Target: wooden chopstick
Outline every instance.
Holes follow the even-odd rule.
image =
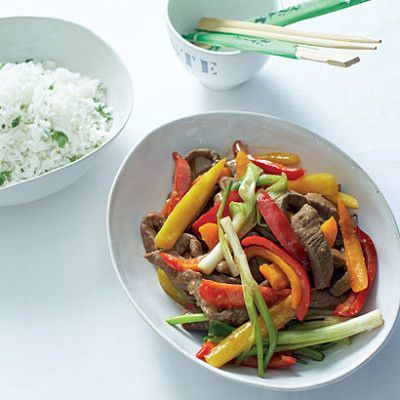
[[[360,60],[358,56],[353,56],[345,54],[330,53],[328,52],[302,47],[299,46],[296,51],[296,56],[300,59],[325,63],[330,65],[342,67],[346,68],[350,66],[359,62]]]
[[[273,40],[278,40],[306,45],[344,49],[363,50],[374,50],[378,47],[369,43],[379,43],[379,41],[373,39],[344,35],[324,34],[295,30],[276,26],[260,24],[242,21],[221,20],[210,18],[202,18],[196,29],[215,32],[230,33],[234,33],[249,36],[253,36],[265,38]],[[344,38],[347,40],[342,40]]]

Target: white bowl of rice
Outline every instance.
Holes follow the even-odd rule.
[[[133,100],[132,84],[128,71],[111,47],[88,29],[70,22],[51,18],[31,17],[0,18],[0,206],[16,205],[41,198],[64,188],[75,181],[91,168],[102,155],[110,143],[122,130],[129,118]]]

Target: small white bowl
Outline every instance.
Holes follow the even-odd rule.
[[[370,360],[388,339],[393,330],[399,313],[400,295],[400,270],[397,263],[400,258],[399,233],[389,207],[381,193],[365,172],[348,156],[334,145],[314,133],[283,120],[265,115],[240,112],[215,112],[184,118],[164,125],[152,132],[131,151],[120,168],[111,190],[108,207],[108,239],[115,271],[127,295],[143,318],[167,341],[201,368],[206,368],[214,374],[240,382],[265,388],[283,390],[302,390],[325,385],[346,376]],[[269,148],[273,151],[286,151],[298,153],[307,172],[332,172],[342,185],[344,191],[356,197],[361,205],[357,213],[360,227],[368,233],[375,243],[378,255],[378,273],[363,309],[362,314],[377,308],[382,312],[385,322],[382,327],[355,337],[351,346],[338,346],[327,351],[327,356],[322,363],[311,362],[307,365],[296,365],[284,371],[268,371],[266,378],[260,380],[255,370],[248,368],[236,368],[230,365],[218,370],[196,358],[195,354],[201,346],[199,336],[168,325],[165,321],[167,317],[178,315],[184,310],[164,293],[158,282],[156,269],[143,258],[144,250],[140,234],[140,223],[145,213],[161,210],[166,194],[170,191],[174,167],[171,152],[176,151],[183,155],[197,147],[212,147],[222,155],[231,154],[231,144],[240,138],[253,149]]]
[[[44,197],[64,188],[75,181],[91,168],[105,153],[111,142],[122,130],[129,118],[133,101],[133,90],[130,76],[126,68],[118,56],[110,46],[95,34],[82,26],[66,21],[52,18],[32,17],[14,17],[0,19],[0,36],[1,62],[12,62],[23,61],[27,59],[50,60],[56,62],[57,66],[65,67],[74,72],[78,72],[91,77],[100,79],[105,85],[107,92],[107,104],[113,108],[113,117],[109,139],[98,148],[72,163],[34,178],[16,183],[12,185],[0,188],[0,206],[15,205],[35,200]]]
[[[237,51],[222,51],[218,52],[203,49],[194,45],[182,38],[181,34],[192,32],[202,17],[214,17],[214,18],[243,20],[249,18],[279,9],[280,0],[169,0],[166,15],[167,28],[173,48],[183,65],[197,78],[208,87],[218,90],[227,90],[242,84],[254,76],[268,60],[269,56],[257,53]]]

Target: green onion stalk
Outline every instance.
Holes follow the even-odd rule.
[[[255,337],[258,365],[258,373],[261,378],[275,350],[277,342],[277,331],[258,285],[251,274],[246,255],[243,249],[230,217],[226,217],[221,220],[221,224],[233,251],[236,263],[239,268],[243,291],[243,294],[250,321],[252,326],[253,332],[249,341],[248,349],[250,350],[253,337]],[[268,329],[269,335],[269,346],[264,359],[263,340],[258,320],[257,308]],[[238,214],[245,214],[247,205],[239,203],[232,203],[230,206],[233,217]]]

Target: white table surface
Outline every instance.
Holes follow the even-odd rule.
[[[362,53],[362,63],[347,70],[316,64],[275,58],[271,60],[253,80],[230,92],[216,92],[202,86],[179,64],[169,44],[164,24],[165,1],[114,0],[110,1],[78,0],[14,0],[1,3],[1,16],[30,15],[61,17],[85,25],[109,42],[124,60],[132,76],[135,97],[132,117],[107,158],[80,180],[65,190],[42,200],[21,206],[0,208],[0,399],[216,399],[270,398],[274,399],[330,399],[339,396],[345,399],[399,399],[400,381],[400,332],[398,327],[389,342],[372,361],[345,379],[323,388],[297,393],[262,390],[221,380],[177,353],[145,323],[127,299],[113,272],[106,237],[106,205],[110,187],[119,165],[129,150],[150,131],[163,123],[191,114],[212,110],[246,110],[276,115],[314,131],[339,146],[359,163],[380,187],[398,221],[400,213],[400,187],[396,170],[400,167],[400,78],[398,42],[400,35],[400,10],[397,0],[375,1],[338,13],[302,23],[301,27],[324,31],[360,34],[384,39],[378,53]]]

